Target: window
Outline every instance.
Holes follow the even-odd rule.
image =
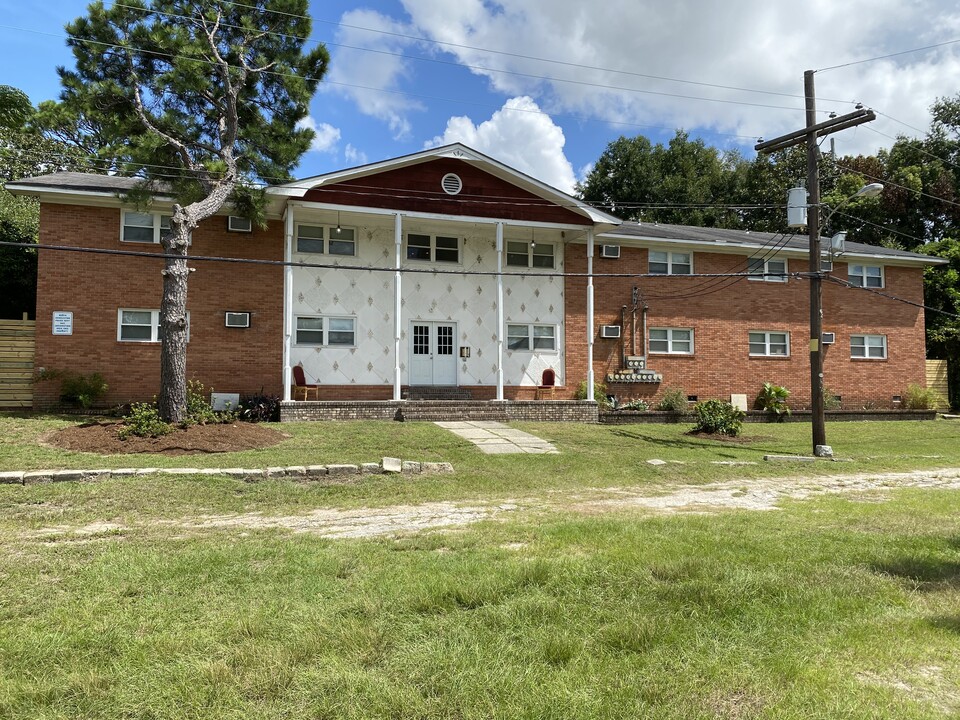
[[[252,232],[252,222],[249,218],[238,216],[228,216],[228,231],[233,232],[243,232],[248,233]]]
[[[508,324],[507,329],[507,350],[537,350],[556,351],[556,327],[552,325],[520,324]]]
[[[848,267],[848,282],[852,285],[859,287],[874,288],[884,288],[883,271],[882,266],[870,266],[849,264]]]
[[[676,253],[650,250],[649,253],[649,273],[653,274],[676,275],[688,275],[692,273],[692,253]]]
[[[330,346],[355,346],[355,318],[313,316],[296,316],[296,336],[295,341],[297,345]]]
[[[545,268],[551,269],[555,267],[555,246],[550,243],[531,243],[520,241],[507,241],[506,266]]]
[[[779,332],[749,332],[749,354],[752,356],[773,356],[784,357],[789,356],[789,333]]]
[[[459,254],[460,238],[450,236],[437,236],[409,233],[407,237],[407,260],[415,260],[454,263],[459,263],[460,259]]]
[[[886,335],[851,335],[850,341],[851,353],[851,358],[878,359],[886,359],[887,355]]]
[[[355,230],[351,228],[345,228],[333,226],[297,224],[296,251],[300,253],[307,253],[346,256],[356,256],[356,247]]]
[[[748,260],[748,271],[750,280],[772,282],[787,282],[787,261],[784,259],[766,259],[758,258]]]
[[[653,353],[676,354],[693,354],[693,329],[667,328],[651,328],[649,332],[649,352]]]
[[[128,309],[120,308],[118,312],[118,329],[117,340],[125,342],[159,342],[162,336],[159,324],[159,310],[145,309]],[[187,341],[190,341],[190,313],[187,312]]]
[[[121,218],[122,227],[121,232],[121,242],[159,244],[162,236],[168,234],[171,228],[170,226],[171,216],[157,213],[142,213],[130,211],[123,211]]]

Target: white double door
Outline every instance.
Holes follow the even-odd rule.
[[[411,325],[410,342],[411,355],[409,385],[457,385],[456,323],[413,321]]]

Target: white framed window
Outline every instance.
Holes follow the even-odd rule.
[[[553,269],[555,265],[555,246],[551,243],[534,243],[522,241],[508,241],[506,249],[506,265],[514,267],[525,267]]]
[[[872,288],[884,288],[884,283],[883,266],[878,266],[848,264],[848,282],[852,285],[859,287]]]
[[[450,263],[460,263],[460,238],[455,236],[433,235],[410,233],[407,236],[407,245],[406,256],[408,260]]]
[[[296,252],[308,254],[320,254],[344,256],[356,256],[356,233],[354,228],[339,227],[327,225],[303,224],[296,224]]]
[[[753,356],[770,357],[786,357],[790,355],[789,333],[785,332],[767,331],[752,331],[748,333],[749,343],[749,355]]]
[[[330,346],[353,347],[356,343],[356,319],[351,317],[315,316],[296,316],[295,321],[295,341],[296,345],[313,346]]]
[[[530,324],[507,324],[507,350],[556,351],[557,347],[556,334],[556,326],[552,325]]]
[[[252,222],[250,218],[239,216],[228,216],[228,226],[227,228],[229,232],[233,232],[252,233]]]
[[[692,253],[680,253],[650,250],[648,256],[648,266],[650,274],[678,275],[687,275],[692,274],[693,269],[692,262]]]
[[[770,259],[756,258],[748,260],[748,279],[754,281],[760,281],[784,283],[787,282],[787,259]]]
[[[887,359],[887,339],[885,335],[873,335],[859,334],[850,336],[850,340],[851,358],[866,359]]]
[[[693,354],[694,350],[693,337],[693,329],[687,328],[649,328],[649,352],[665,354]]]
[[[171,231],[171,216],[158,213],[144,213],[132,211],[121,211],[121,241],[130,243],[159,244],[162,237]]]
[[[155,309],[121,308],[118,310],[117,325],[117,340],[123,342],[139,342],[144,343],[161,341],[161,335],[159,317],[160,311]],[[188,310],[187,315],[187,341],[190,341],[190,314]]]

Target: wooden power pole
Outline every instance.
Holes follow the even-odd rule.
[[[818,138],[838,131],[874,120],[875,116],[872,110],[862,109],[817,124],[816,117],[816,101],[813,69],[804,72],[804,85],[806,120],[806,128],[755,145],[756,152],[770,153],[788,148],[805,142],[807,146],[807,168],[809,259],[810,299],[810,373],[813,451],[815,456],[829,455],[833,453],[826,443],[823,386],[822,325],[823,321],[820,225],[820,195],[818,161],[819,157]]]

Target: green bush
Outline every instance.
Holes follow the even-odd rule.
[[[207,398],[208,391],[200,381],[190,380],[187,387],[187,400],[185,417],[182,426],[214,424],[231,422],[236,419],[238,408],[225,411],[215,411]]]
[[[709,400],[697,404],[694,408],[694,413],[696,417],[696,424],[694,430],[698,432],[736,436],[740,433],[745,412],[727,402],[719,400]]]
[[[917,384],[910,384],[903,396],[903,404],[905,408],[912,410],[928,410],[942,407],[946,404],[942,396],[933,389],[924,387]]]
[[[76,373],[65,373],[62,377],[60,391],[60,400],[83,409],[89,409],[101,398],[107,393],[108,386],[103,377],[98,372],[87,375]]]
[[[598,405],[604,408],[608,407],[610,404],[607,398],[607,389],[605,385],[601,383],[594,383],[594,391],[593,396]],[[587,383],[585,379],[579,385],[574,398],[578,400],[583,400],[587,399]]]
[[[842,402],[839,396],[831,389],[826,386],[823,386],[823,402],[824,410],[830,411],[833,410],[840,410],[842,407]]]
[[[689,403],[685,391],[681,388],[673,388],[667,387],[663,389],[663,394],[656,406],[656,410],[684,413],[688,410]]]
[[[791,392],[784,387],[765,381],[756,399],[756,407],[775,416],[778,421],[782,421],[785,417],[790,416],[791,411],[787,404],[786,400],[790,396]]]
[[[142,437],[158,437],[172,432],[173,427],[161,419],[157,406],[153,403],[132,403],[129,412],[125,417],[123,425],[118,431],[118,435],[121,439],[125,439],[131,435]]]
[[[620,405],[619,410],[646,411],[649,409],[649,403],[642,399],[635,399]]]

